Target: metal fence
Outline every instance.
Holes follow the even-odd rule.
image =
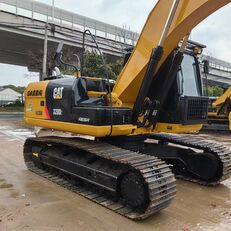
[[[57,25],[63,27],[68,27],[79,30],[84,31],[85,29],[89,29],[95,35],[103,37],[107,39],[111,39],[116,41],[134,45],[138,38],[139,34],[126,29],[125,29],[105,23],[83,16],[63,10],[59,8],[55,7],[53,15],[53,10],[52,6],[32,0],[0,0],[0,11],[6,11],[6,12],[25,17],[31,18],[32,20],[36,20],[48,22],[52,22]]]

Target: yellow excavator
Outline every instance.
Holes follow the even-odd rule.
[[[204,127],[205,130],[227,131],[231,131],[231,87],[230,87],[219,97],[214,98],[210,97],[210,105],[208,113],[208,118],[207,123]]]
[[[92,77],[81,76],[76,78],[56,79],[29,84],[25,92],[25,120],[28,124],[62,132],[55,135],[47,135],[26,139],[24,146],[24,158],[28,169],[126,217],[135,220],[144,219],[169,206],[176,193],[175,177],[172,172],[178,177],[205,185],[214,185],[228,178],[231,172],[231,156],[230,151],[221,145],[198,139],[193,135],[169,134],[196,131],[200,130],[207,118],[208,98],[202,96],[198,61],[193,55],[187,54],[187,41],[191,30],[200,22],[215,11],[230,2],[230,0],[160,0],[151,12],[146,22],[136,46],[114,85],[106,78],[99,79]]]

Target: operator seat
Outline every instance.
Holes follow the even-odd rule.
[[[101,83],[97,83],[98,81],[93,80],[82,77],[75,80],[77,81],[76,86],[74,92],[74,98],[75,106],[106,106],[106,102],[105,97],[99,96],[101,97],[89,97],[88,95],[88,91],[93,91],[102,92],[103,88]]]

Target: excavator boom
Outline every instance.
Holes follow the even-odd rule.
[[[160,0],[151,12],[146,22],[136,46],[129,60],[119,76],[115,86],[113,92],[123,104],[132,108],[133,107],[145,74],[150,57],[152,49],[158,46],[170,12],[173,1],[171,0]],[[163,46],[164,50],[163,56],[158,65],[160,67],[169,55],[178,45],[182,38],[189,34],[194,27],[207,17],[220,8],[231,2],[230,0],[180,0],[168,34]]]

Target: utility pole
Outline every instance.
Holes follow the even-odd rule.
[[[45,28],[44,43],[43,59],[43,63],[42,76],[42,80],[47,77],[47,55],[48,39],[48,25],[46,22]]]
[[[47,59],[48,43],[48,21],[45,26],[44,41],[43,59],[43,64],[41,80],[44,80],[47,76]],[[55,14],[55,9],[54,4],[55,6],[55,0],[52,0],[52,23],[54,26],[54,21],[55,17],[54,12]]]
[[[55,11],[55,0],[52,0],[52,22],[54,25]]]

